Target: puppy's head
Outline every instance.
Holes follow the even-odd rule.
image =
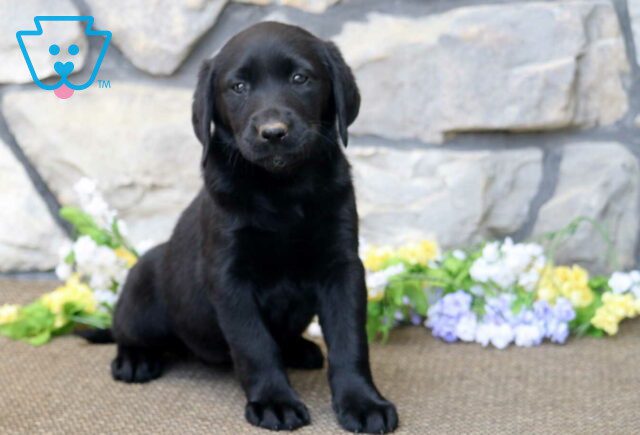
[[[321,40],[301,28],[274,22],[265,22],[253,26],[235,36],[224,46],[216,57],[203,63],[193,101],[193,123],[196,135],[203,144],[203,165],[208,157],[212,143],[212,126],[221,137],[227,137],[243,158],[273,173],[289,171],[308,159],[313,159],[323,152],[322,148],[335,143],[338,136],[347,145],[347,127],[356,119],[361,101],[353,75],[335,45]]]

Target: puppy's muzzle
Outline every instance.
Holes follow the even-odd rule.
[[[285,123],[281,122],[269,122],[262,125],[258,128],[258,133],[259,137],[264,141],[272,143],[278,143],[284,139],[288,132],[288,127]]]

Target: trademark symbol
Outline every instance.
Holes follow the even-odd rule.
[[[103,89],[110,88],[111,88],[111,85],[110,80],[98,80],[98,87]]]

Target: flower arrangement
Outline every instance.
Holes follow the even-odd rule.
[[[138,253],[126,239],[126,227],[97,190],[96,183],[88,179],[82,179],[73,187],[79,199],[80,207],[63,207],[60,211],[60,216],[74,227],[77,237],[74,243],[61,247],[59,264],[56,268],[56,275],[65,284],[42,296],[37,300],[25,306],[7,305],[0,307],[0,334],[36,345],[44,344],[55,336],[68,333],[80,326],[98,328],[108,328],[111,323],[113,309],[129,269],[136,263]]]
[[[457,250],[441,253],[434,242],[413,243],[394,249],[387,247],[371,247],[365,250],[363,257],[366,270],[369,296],[367,331],[370,339],[386,339],[392,328],[403,323],[426,326],[434,336],[447,342],[474,342],[502,349],[512,344],[527,347],[536,346],[547,340],[554,343],[564,343],[571,334],[597,336],[616,334],[620,321],[640,315],[640,271],[614,273],[609,279],[601,276],[589,277],[589,273],[580,266],[555,266],[542,245],[535,243],[515,243],[509,237],[502,242],[493,241],[467,251]]]
[[[515,243],[510,239],[489,242],[466,250],[441,251],[436,242],[428,240],[406,244],[400,247],[370,246],[362,251],[368,290],[367,334],[371,340],[386,340],[392,328],[402,324],[425,325],[435,337],[447,342],[475,342],[502,350],[512,344],[528,347],[539,345],[544,342],[565,343],[571,334],[597,336],[617,334],[621,320],[640,315],[640,271],[616,272],[609,277],[593,276],[579,265],[555,266],[552,253],[561,236],[571,235],[584,219],[578,218],[565,229],[545,236],[551,247],[546,249],[539,243]],[[25,306],[7,304],[0,307],[0,334],[36,345],[44,344],[55,336],[71,332],[78,327],[108,328],[111,324],[113,310],[129,269],[136,263],[139,253],[126,239],[126,225],[108,205],[91,180],[82,179],[73,187],[79,198],[80,207],[62,207],[60,214],[76,231],[75,242],[62,248],[56,274],[65,284]],[[309,333],[321,334],[318,323],[312,323]]]

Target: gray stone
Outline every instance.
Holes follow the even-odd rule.
[[[98,26],[112,32],[114,42],[136,67],[153,74],[166,75],[173,73],[183,62],[196,42],[216,21],[227,0],[140,0],[133,2],[129,0],[86,0],[94,15]]]
[[[554,195],[541,209],[534,230],[534,235],[539,235],[564,228],[576,217],[585,217],[599,223],[607,233],[615,249],[615,256],[621,261],[616,267],[630,267],[635,263],[634,254],[639,229],[638,222],[640,175],[637,160],[622,144],[612,142],[600,143],[577,143],[569,145],[564,148],[558,183]],[[607,267],[607,244],[593,225],[582,223],[574,235],[561,245],[557,253],[557,260],[561,263],[577,262],[595,271],[604,271]]]
[[[627,0],[628,9],[632,28],[634,42],[636,53],[636,62],[640,65],[640,0]]]
[[[201,184],[199,170],[201,148],[191,129],[191,90],[165,87],[160,88],[119,82],[107,91],[92,86],[76,98],[60,100],[44,92],[15,92],[4,95],[3,110],[9,126],[19,144],[62,204],[74,204],[77,200],[72,189],[75,182],[83,176],[96,179],[107,200],[121,215],[129,227],[132,239],[138,243],[147,239],[157,242],[167,239],[179,214],[191,200]]]
[[[503,236],[516,231],[526,221],[531,201],[536,193],[541,177],[542,151],[535,149],[496,151],[457,151],[437,149],[403,150],[378,147],[351,147],[347,153],[352,164],[361,225],[361,234],[366,242],[378,244],[395,244],[426,237],[433,237],[445,248],[460,247],[487,238]]]
[[[50,270],[56,265],[58,258],[58,250],[67,238],[53,219],[42,199],[36,191],[21,164],[14,156],[6,144],[0,141],[0,206],[0,272],[37,271]]]
[[[38,15],[79,15],[78,11],[70,0],[60,0],[53,2],[46,0],[21,0],[19,1],[0,1],[0,68],[0,83],[27,83],[33,81],[30,74],[16,38],[16,31],[21,30],[37,30],[33,18]],[[42,79],[54,75],[54,58],[48,51],[50,45],[55,43],[61,47],[61,57],[55,59],[63,61],[69,60],[65,54],[68,46],[72,44],[79,45],[80,53],[74,57],[75,70],[79,71],[84,64],[87,50],[87,41],[79,24],[42,22],[43,35],[24,37],[24,42],[38,77]]]
[[[371,134],[396,139],[419,139],[429,142],[440,142],[447,133],[502,130],[513,131],[543,130],[613,123],[625,114],[628,104],[621,77],[629,68],[617,18],[610,1],[579,1],[526,3],[465,7],[438,15],[415,18],[371,13],[365,22],[348,22],[335,40],[357,77],[362,94],[362,110],[352,129],[355,134]]]
[[[316,13],[323,13],[327,9],[340,1],[341,0],[233,0],[238,3],[245,3],[266,6],[264,5],[274,4],[293,7],[301,9],[307,12]]]

